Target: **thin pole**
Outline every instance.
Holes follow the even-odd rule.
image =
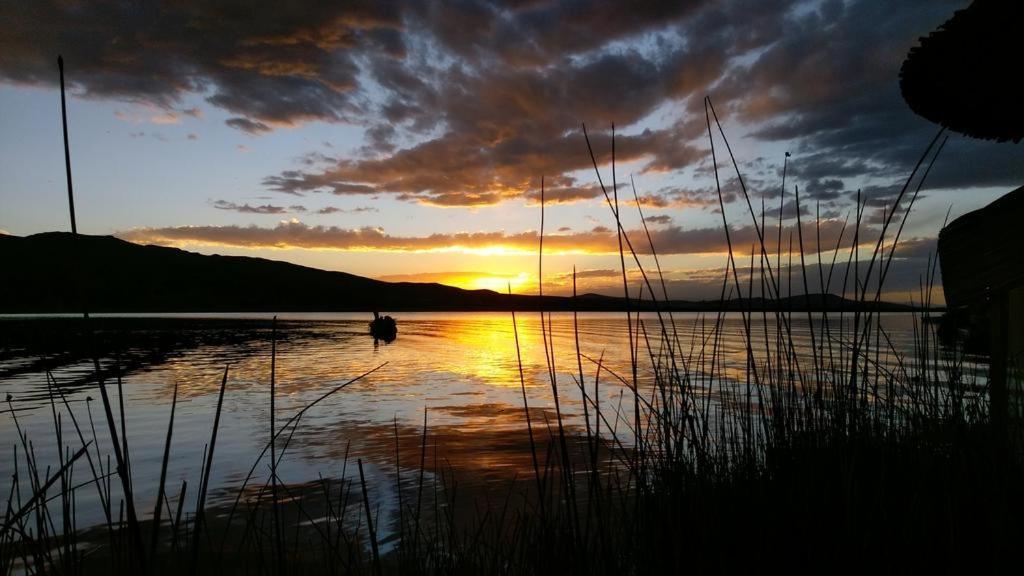
[[[82,293],[81,286],[75,283],[82,309],[89,341],[89,346],[92,351],[94,370],[97,377],[117,464],[117,471],[122,483],[122,488],[127,505],[129,524],[136,547],[138,565],[141,573],[146,573],[145,551],[134,504],[134,498],[128,473],[127,452],[123,452],[117,434],[106,388],[104,383],[98,356],[93,343],[87,301]],[[59,54],[57,60],[60,79],[62,120],[65,160],[70,217],[73,241],[76,251],[80,250],[78,239],[73,194],[73,184],[70,159],[65,90],[63,58]],[[81,257],[75,259],[76,266],[80,266]]]
[[[63,132],[63,137],[67,184],[70,219],[73,236],[77,236],[77,230],[73,192],[72,174],[70,157],[65,92],[64,69],[62,56],[59,55],[57,59],[60,79],[61,105]]]

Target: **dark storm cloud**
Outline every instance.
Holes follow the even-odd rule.
[[[70,84],[89,97],[126,99],[171,108],[188,92],[205,93],[212,104],[264,125],[296,123],[313,119],[339,120],[352,110],[351,94],[357,85],[353,53],[380,44],[387,35],[378,31],[400,26],[399,13],[390,2],[310,2],[296,3],[243,0],[219,2],[187,1],[161,4],[124,1],[96,2],[41,1],[0,3],[0,16],[5,29],[0,38],[0,78],[19,83],[51,85],[56,84],[55,55],[64,54]]]
[[[445,47],[462,56],[474,60],[488,60],[498,58],[510,66],[544,66],[565,55],[584,52],[601,47],[604,43],[633,35],[677,21],[709,2],[705,0],[652,0],[641,2],[594,1],[572,0],[562,2],[548,1],[490,2],[416,3],[414,10]]]
[[[711,92],[740,121],[762,125],[750,134],[764,140],[796,140],[797,146],[791,168],[798,181],[804,179],[810,197],[832,201],[841,189],[834,181],[845,178],[871,176],[901,183],[939,128],[913,114],[898,92],[898,69],[911,46],[968,2],[836,2],[825,2],[820,9],[791,20],[786,32],[749,65],[733,67]],[[928,179],[929,188],[1018,185],[1024,178],[1024,149],[953,136]],[[831,182],[825,189],[814,185]]]
[[[394,193],[402,199],[441,206],[468,206],[492,204],[525,195],[532,201],[539,200],[540,175],[562,175],[572,171],[588,169],[591,165],[582,133],[567,122],[566,133],[542,138],[528,132],[520,133],[488,146],[480,140],[480,131],[453,132],[383,157],[360,160],[345,159],[325,171],[287,171],[267,178],[264,183],[273,190],[295,194],[318,191],[328,191],[338,194]],[[702,155],[698,150],[680,141],[673,130],[669,129],[616,137],[617,161],[648,160],[648,166],[654,163],[684,167],[686,161],[695,162]],[[553,203],[604,197],[598,187],[556,187],[550,195]],[[606,147],[610,132],[591,133],[591,139]],[[662,150],[671,150],[671,158],[663,157]]]
[[[642,172],[692,171],[700,186],[712,181],[702,98],[709,93],[734,139],[784,143],[793,152],[788,181],[831,214],[848,207],[857,189],[872,190],[872,202],[891,199],[937,128],[912,114],[898,92],[898,68],[911,45],[965,4],[967,0],[887,2],[879,0],[803,2],[776,0],[636,2],[554,0],[426,2],[179,2],[158,7],[130,2],[83,3],[42,1],[0,3],[0,79],[17,83],[54,85],[53,55],[64,52],[72,86],[85,96],[142,102],[180,112],[183,95],[197,93],[231,114],[227,125],[254,135],[306,121],[351,122],[366,128],[364,145],[355,157],[327,159],[265,177],[266,188],[282,193],[393,194],[397,199],[439,206],[476,206],[523,198],[535,202],[541,175],[555,180],[591,166],[578,126],[586,121],[601,162],[608,162],[609,125],[618,124],[617,155],[621,162],[638,162]],[[929,178],[930,188],[1015,185],[1024,180],[1024,148],[953,137]],[[770,199],[779,196],[780,162],[741,158],[750,192]],[[717,207],[717,194],[676,195],[644,193],[645,205],[667,207]],[[552,184],[552,202],[601,201],[592,180]],[[725,201],[736,199],[737,181],[724,182]]]
[[[401,199],[442,206],[491,204],[522,196],[537,201],[539,177],[589,168],[590,163],[577,129],[583,119],[603,129],[592,139],[606,150],[607,124],[613,121],[626,127],[671,101],[683,102],[689,113],[665,128],[617,137],[621,161],[640,160],[645,171],[672,171],[693,167],[699,177],[711,179],[700,95],[712,93],[723,119],[754,127],[750,135],[763,140],[794,140],[795,152],[790,183],[801,185],[806,202],[824,205],[826,214],[836,214],[854,198],[857,188],[871,187],[873,203],[895,198],[878,192],[898,187],[936,128],[909,113],[897,91],[897,69],[910,44],[945,18],[955,6],[915,2],[892,5],[867,1],[855,3],[829,2],[795,10],[789,2],[731,3],[689,7],[659,22],[631,19],[622,31],[654,38],[611,48],[565,37],[530,43],[531,29],[517,35],[524,47],[514,58],[499,40],[524,13],[552,7],[545,3],[524,12],[499,10],[489,5],[465,5],[452,16],[459,29],[474,31],[455,38],[445,35],[446,27],[427,29],[458,57],[455,65],[435,69],[390,59],[374,69],[378,82],[392,92],[381,109],[387,122],[374,129],[370,145],[383,155],[369,159],[340,161],[336,166],[291,179],[291,188],[307,191],[323,181],[364,184],[375,193],[396,193]],[[987,168],[984,176],[970,175],[974,170],[935,170],[928,182],[931,187],[1001,186],[1021,178],[1020,151],[1005,149],[994,150],[969,140],[960,155],[977,155]],[[779,195],[778,175],[763,164],[743,162],[744,180],[750,192],[770,198]],[[654,206],[716,206],[717,193],[684,196],[646,195],[643,203]],[[400,150],[376,132],[392,135],[395,124],[436,134]],[[552,201],[601,200],[594,187],[573,186],[552,193]],[[727,169],[724,201],[733,201],[739,188]],[[566,54],[592,49],[579,58],[566,58]],[[870,178],[872,182],[847,183],[850,178]],[[615,33],[589,37],[611,39]]]

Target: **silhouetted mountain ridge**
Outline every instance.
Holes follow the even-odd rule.
[[[590,293],[579,296],[575,301],[571,297],[510,295],[487,290],[467,290],[434,283],[386,282],[341,272],[327,271],[279,261],[240,256],[204,255],[175,248],[135,244],[110,236],[79,235],[77,241],[67,232],[49,232],[24,237],[0,235],[0,251],[7,279],[0,283],[0,313],[39,313],[80,312],[84,300],[94,312],[245,312],[270,311],[431,311],[538,310],[542,306],[550,310],[608,311],[626,309],[622,298]],[[808,304],[814,309],[855,309],[856,303],[831,295],[794,296],[768,305],[803,311]],[[765,303],[757,297],[750,302],[739,300],[702,302],[672,301],[673,310],[741,310],[751,306],[758,311]],[[654,310],[653,302],[631,302],[632,309]],[[895,304],[882,304],[883,310],[906,311],[912,308]]]

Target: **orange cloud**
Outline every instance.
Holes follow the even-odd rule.
[[[164,113],[155,115],[150,117],[149,121],[154,124],[163,125],[171,125],[180,123],[180,119],[177,115],[167,112],[169,113]]]
[[[174,246],[215,245],[251,248],[299,248],[350,251],[404,252],[451,252],[498,255],[505,254],[535,254],[538,249],[538,233],[532,230],[514,233],[500,231],[484,232],[437,233],[424,236],[398,236],[389,234],[381,228],[368,227],[349,229],[332,226],[311,226],[293,219],[280,222],[272,228],[253,226],[189,226],[133,229],[119,233],[119,237],[134,242]],[[728,251],[726,236],[721,228],[701,228],[685,229],[675,224],[650,229],[651,240],[659,254],[689,254],[724,253]],[[619,247],[618,238],[613,230],[599,225],[591,230],[544,236],[545,254],[617,254]],[[820,234],[823,249],[830,250],[844,225],[838,220],[824,220],[817,231],[814,225],[805,223],[804,238],[815,238]],[[753,227],[737,227],[730,230],[733,245],[738,253],[747,253],[758,240]],[[629,230],[627,234],[638,254],[650,254],[650,247],[643,230]],[[773,235],[767,234],[768,250],[774,253]],[[869,230],[861,229],[861,238],[869,238]],[[788,240],[788,232],[782,236],[785,244]]]

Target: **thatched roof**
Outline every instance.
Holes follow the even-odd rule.
[[[938,250],[942,269],[943,287],[947,303],[951,307],[969,306],[983,304],[989,296],[994,296],[1024,285],[1024,187],[1020,187],[982,208],[963,215],[947,225],[939,234]]]
[[[1018,87],[1024,68],[1024,2],[1017,0],[976,0],[967,8],[956,12],[953,17],[927,36],[920,39],[920,45],[911,49],[901,68],[900,85],[903,96],[915,113],[931,121],[972,137],[1001,141],[1019,142],[1024,136],[1024,97]]]

